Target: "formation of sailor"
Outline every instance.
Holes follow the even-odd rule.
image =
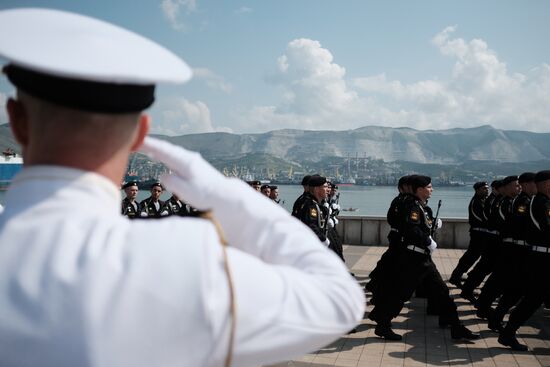
[[[528,207],[524,207],[526,201],[515,206],[516,211],[514,217],[519,218],[525,218],[523,211],[528,210],[530,220],[517,219],[517,226],[524,226],[513,233],[519,239],[513,244],[521,247],[519,236],[523,236],[524,243],[531,249],[522,260],[522,266],[516,266],[525,281],[519,287],[517,282],[512,283],[512,286],[505,289],[497,307],[496,316],[502,320],[501,316],[514,306],[505,327],[500,331],[498,342],[517,350],[528,350],[527,346],[520,343],[515,336],[517,331],[536,311],[550,296],[550,169],[536,173],[534,180],[536,187],[536,194],[532,196]]]
[[[498,341],[502,344],[516,350],[527,350],[527,346],[520,343],[515,336],[517,330],[535,311],[544,302],[550,298],[550,272],[541,269],[549,266],[550,240],[549,224],[550,219],[549,200],[550,171],[542,171],[537,173],[526,172],[518,176],[510,176],[491,182],[492,193],[485,198],[485,192],[478,192],[481,185],[485,188],[485,183],[478,183],[474,186],[476,193],[470,205],[470,226],[471,240],[469,249],[460,260],[449,281],[453,284],[462,289],[461,296],[471,301],[477,309],[476,316],[487,320],[489,329],[500,333]],[[474,246],[473,252],[480,253],[479,260],[469,273],[465,282],[461,284],[461,275],[478,259],[473,257],[464,260],[470,250]],[[472,293],[483,281],[487,277],[478,298]],[[505,315],[516,305],[505,327],[503,322]],[[495,309],[491,306],[498,298],[498,303]]]
[[[238,366],[256,366],[282,362],[323,347],[347,332],[362,320],[365,308],[364,292],[339,259],[324,247],[313,233],[280,206],[262,197],[241,181],[226,178],[198,154],[147,135],[152,121],[144,111],[152,105],[157,82],[186,82],[193,72],[179,57],[159,45],[132,32],[94,18],[57,10],[26,8],[0,11],[0,57],[8,63],[2,70],[15,87],[15,95],[8,98],[6,106],[12,132],[23,153],[25,164],[5,196],[5,210],[0,217],[0,366]],[[155,221],[130,221],[121,215],[120,184],[131,153],[137,151],[165,165],[171,173],[160,178],[164,186],[194,207],[210,213],[203,218],[172,217]],[[146,210],[159,214],[161,186],[155,186]]]
[[[437,247],[437,242],[433,239],[436,227],[441,227],[441,222],[434,217],[431,209],[427,204],[433,190],[430,177],[419,175],[411,175],[400,181],[400,194],[393,200],[388,213],[388,220],[391,226],[390,236],[393,250],[388,256],[390,260],[383,260],[388,262],[380,273],[375,279],[375,306],[369,315],[370,319],[376,322],[375,334],[388,340],[402,340],[401,335],[396,334],[391,328],[391,320],[399,315],[404,304],[412,295],[415,290],[422,284],[437,306],[440,327],[450,326],[452,339],[475,339],[480,336],[472,332],[463,325],[459,318],[456,305],[450,295],[448,288],[431,258],[431,254]],[[410,189],[410,193],[404,191]],[[408,189],[403,188],[408,185]]]

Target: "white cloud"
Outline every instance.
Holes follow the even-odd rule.
[[[193,71],[194,78],[204,80],[208,87],[213,88],[211,89],[219,90],[225,93],[231,93],[233,87],[228,83],[227,83],[223,77],[206,68],[194,68]]]
[[[550,131],[550,105],[547,100],[550,93],[550,65],[543,64],[524,73],[512,73],[494,51],[481,39],[466,40],[452,36],[457,27],[448,27],[433,38],[432,42],[439,50],[442,55],[453,60],[454,64],[447,77],[440,80],[422,80],[409,84],[388,78],[386,74],[373,75],[347,80],[345,68],[334,62],[333,55],[317,41],[309,39],[297,39],[290,42],[284,54],[277,59],[277,73],[270,79],[280,87],[282,102],[274,106],[255,106],[241,120],[241,128],[249,132],[252,125],[259,131],[280,128],[321,129],[341,129],[354,128],[370,124],[390,126],[408,126],[420,129],[443,129],[457,127],[469,127],[490,124],[497,128],[539,131]]]
[[[249,7],[245,6],[243,6],[233,12],[236,14],[245,14],[253,12],[253,9]]]
[[[205,133],[219,131],[232,132],[231,129],[224,127],[214,127],[211,118],[211,113],[206,103],[199,101],[190,101],[184,98],[175,98],[164,102],[159,106],[160,110],[160,118],[153,122],[152,129],[154,133],[169,135],[177,135],[197,133]]]
[[[181,18],[182,18],[181,10],[183,9],[186,15],[188,15],[193,12],[196,11],[197,7],[196,0],[162,0],[160,7],[161,7],[163,13],[170,23],[173,28],[177,30],[186,30],[186,25]]]

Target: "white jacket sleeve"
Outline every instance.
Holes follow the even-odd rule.
[[[250,366],[290,359],[324,346],[351,329],[361,321],[365,308],[364,292],[349,274],[344,264],[330,251],[321,244],[313,232],[283,209],[253,190],[241,180],[224,178],[198,155],[167,143],[148,139],[144,152],[164,162],[174,173],[162,179],[166,186],[194,206],[212,209],[214,216],[218,219],[230,245],[229,254],[236,292],[237,314],[237,331],[234,352],[234,366]],[[206,291],[217,292],[204,297],[217,300],[211,307],[213,333],[218,336],[221,343],[212,351],[211,366],[219,365],[225,356],[226,348],[220,346],[226,344],[229,326],[227,297],[223,297],[216,286],[208,286]],[[226,282],[220,272],[215,272],[220,278],[214,275],[210,281],[218,285]],[[201,182],[193,182],[200,177]]]

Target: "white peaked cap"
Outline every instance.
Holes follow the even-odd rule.
[[[106,22],[86,16],[59,10],[32,8],[23,8],[0,11],[0,56],[6,59],[9,63],[23,68],[53,76],[105,83],[121,83],[137,85],[155,84],[160,82],[183,83],[191,78],[191,70],[186,63],[170,51],[150,40],[130,31]]]

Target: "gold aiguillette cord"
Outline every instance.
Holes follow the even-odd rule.
[[[222,227],[218,221],[213,215],[211,211],[200,213],[200,217],[211,221],[214,225],[222,246],[223,260],[224,268],[227,279],[230,298],[229,310],[231,319],[229,340],[228,345],[228,349],[224,365],[226,367],[230,367],[232,362],[234,341],[236,328],[236,307],[234,287],[232,277],[230,270],[227,252],[227,244]]]

